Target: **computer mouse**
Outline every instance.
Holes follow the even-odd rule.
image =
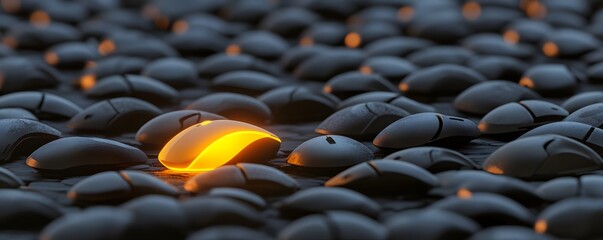
[[[195,194],[205,192],[217,187],[231,187],[244,189],[253,192],[262,196],[277,196],[288,195],[300,189],[299,183],[288,175],[275,168],[263,165],[250,163],[238,163],[235,165],[228,165],[219,167],[211,171],[199,174],[187,181],[184,186],[185,190]]]
[[[273,134],[259,127],[243,122],[228,120],[208,120],[193,125],[176,134],[162,149],[159,154],[158,158],[161,163],[168,168],[173,170],[194,172],[197,171],[208,171],[225,164],[233,164],[241,162],[265,162],[273,158],[279,149],[281,140]]]
[[[93,98],[100,98],[102,99],[120,97],[132,97],[158,104],[162,104],[164,105],[175,101],[178,97],[178,92],[172,87],[157,80],[143,76],[126,74],[128,75],[119,75],[111,76],[100,79],[96,85],[85,92],[87,96]]]
[[[317,45],[336,46],[340,46],[344,45],[345,38],[348,33],[348,29],[345,24],[338,22],[323,22],[320,24],[315,24],[304,30],[300,37],[299,45]],[[357,42],[358,36],[353,37]]]
[[[587,78],[589,82],[594,83],[599,83],[603,82],[603,64],[599,63],[597,63],[590,66],[587,68],[585,73]]]
[[[405,117],[394,122],[382,130],[373,140],[373,144],[381,148],[406,148],[429,144],[445,144],[452,143],[456,144],[468,142],[480,136],[480,132],[476,124],[472,121],[467,119],[445,115],[437,113],[419,113]]]
[[[306,60],[324,51],[326,51],[330,48],[328,46],[320,45],[302,45],[300,46],[296,46],[292,47],[281,56],[279,63],[285,71],[290,71],[294,70],[297,66]]]
[[[207,196],[211,197],[232,199],[250,206],[258,210],[262,210],[267,208],[268,204],[262,197],[254,193],[240,188],[223,187],[221,188],[214,188],[207,192]]]
[[[503,1],[506,3],[496,5],[497,3],[490,4],[482,1],[475,4],[472,2],[465,2],[462,6],[464,10],[462,12],[470,27],[473,31],[480,32],[499,32],[512,21],[516,19],[524,19],[524,12],[520,11],[520,9],[513,6],[517,6],[514,2]]]
[[[601,112],[603,109],[603,103],[596,103],[584,107],[577,110],[568,115],[563,121],[576,122],[587,124],[595,127],[600,128],[603,126],[603,120],[601,116],[603,113]]]
[[[9,188],[18,188],[25,185],[25,184],[16,174],[9,170],[5,168],[0,167],[0,189]]]
[[[199,196],[188,199],[180,204],[186,217],[188,229],[190,231],[194,231],[200,229],[207,229],[212,226],[217,225],[230,225],[243,226],[257,228],[265,224],[265,220],[260,212],[251,207],[232,199],[218,197]]]
[[[9,56],[0,59],[0,77],[2,84],[1,83],[0,93],[5,93],[44,88],[51,88],[56,86],[60,83],[61,79],[60,73],[51,67],[42,63],[37,62],[24,57],[16,56]]]
[[[389,159],[402,161],[412,163],[433,173],[441,172],[450,170],[471,169],[479,169],[479,166],[471,160],[459,152],[445,148],[427,146],[429,147],[414,147],[398,151],[384,157],[384,159]]]
[[[598,39],[588,32],[576,29],[564,28],[566,29],[560,29],[553,31],[545,37],[542,46],[542,51],[545,56],[552,58],[574,58],[579,57],[600,47],[601,43]]]
[[[528,180],[543,179],[549,179],[566,175],[574,175],[602,168],[603,161],[599,155],[593,150],[587,146],[575,140],[559,135],[550,134],[523,138],[507,143],[495,151],[487,158],[483,164],[483,168],[488,172],[495,174],[500,174]]]
[[[210,29],[204,28],[196,28],[185,31],[168,35],[165,39],[166,43],[168,44],[183,56],[203,56],[203,57],[221,53],[226,49],[229,40],[224,36]],[[176,22],[172,26],[177,27]]]
[[[409,94],[436,96],[455,96],[471,86],[483,82],[487,81],[487,79],[479,73],[469,68],[461,66],[449,64],[443,64],[421,69],[409,75],[401,81],[398,87],[402,92]]]
[[[137,148],[116,141],[100,138],[74,137],[63,138],[47,143],[30,154],[26,161],[27,165],[43,173],[54,174],[62,176],[67,175],[81,175],[111,170],[116,170],[143,163],[147,161],[147,155]]]
[[[110,135],[136,131],[145,123],[149,120],[162,114],[161,110],[149,103],[138,99],[126,97],[122,97],[105,100],[92,105],[88,107],[78,114],[72,117],[67,124],[68,127],[77,132],[100,132]]]
[[[357,71],[352,71],[344,73],[335,76],[325,83],[323,87],[323,92],[335,95],[336,96],[341,99],[346,99],[355,95],[376,91],[383,91],[398,92],[397,88],[391,83],[378,74],[372,73],[368,73],[368,74]]]
[[[599,128],[586,124],[575,122],[563,121],[561,122],[556,122],[543,125],[539,127],[533,129],[523,134],[518,138],[522,138],[536,136],[550,134],[555,134],[567,137],[573,139],[582,143],[586,145],[594,150],[599,154],[603,153],[603,145],[600,139],[603,139],[603,130]]]
[[[244,2],[246,3],[234,4],[231,5],[227,4],[224,5],[224,13],[221,17],[228,21],[245,23],[250,24],[257,23],[263,19],[267,15],[278,8],[274,5],[268,2]]]
[[[358,48],[363,47],[372,42],[385,38],[398,36],[402,34],[397,22],[395,23],[384,21],[361,21],[356,24],[353,24],[348,27],[348,31],[344,38],[344,45],[349,48]]]
[[[33,120],[38,121],[38,118],[28,110],[21,108],[0,108],[0,119],[13,119],[15,118]]]
[[[148,60],[142,58],[125,56],[109,56],[98,60],[85,69],[85,71],[81,78],[78,81],[77,85],[85,89],[87,89],[94,85],[96,80],[106,77],[114,75],[133,74],[138,74],[148,64]],[[87,84],[86,81],[92,82]],[[84,78],[87,77],[88,79]]]
[[[603,212],[603,207],[598,198],[569,198],[551,205],[544,209],[538,216],[533,229],[538,233],[545,234],[549,234],[557,238],[570,239],[594,239],[601,236],[601,230],[597,223],[602,220]]]
[[[0,97],[0,108],[23,108],[33,113],[40,118],[48,120],[61,119],[67,119],[72,117],[82,111],[81,107],[68,100],[56,95],[48,93],[28,91],[23,92],[19,92],[7,94]]]
[[[212,80],[211,88],[219,91],[237,93],[248,95],[255,96],[284,85],[284,82],[271,75],[255,71],[240,70],[242,71],[234,71],[225,73],[218,76]]]
[[[67,193],[67,197],[76,205],[81,206],[103,204],[119,204],[138,197],[146,195],[163,195],[175,197],[181,192],[175,187],[152,175],[141,171],[127,170],[122,171],[110,171],[102,172],[89,176],[72,186]]]
[[[46,63],[57,68],[64,69],[81,69],[87,65],[89,61],[92,61],[100,57],[95,45],[90,43],[82,42],[68,42],[53,46],[44,52],[44,59]]]
[[[162,58],[149,63],[142,70],[141,75],[158,80],[176,89],[195,86],[197,79],[197,69],[193,63],[183,58]]]
[[[254,124],[261,125],[268,123],[271,118],[271,111],[269,107],[261,101],[255,98],[241,94],[222,92],[224,93],[215,93],[204,96],[190,103],[186,108],[188,110],[197,110],[209,112],[223,116],[229,119],[246,122]]]
[[[257,99],[263,102],[271,109],[272,115],[272,122],[279,123],[294,123],[316,121],[322,121],[334,112],[340,100],[335,96],[318,91],[314,91],[306,87],[300,86],[284,86],[272,90],[260,95]]]
[[[426,193],[431,189],[439,184],[437,179],[433,174],[422,168],[410,163],[393,160],[386,159],[382,160],[373,160],[355,165],[343,171],[325,182],[325,187],[342,187],[351,189],[362,193],[378,195],[391,194],[422,195]]]
[[[502,225],[510,225],[531,226],[535,218],[530,210],[509,198],[500,195],[489,193],[477,193],[465,192],[456,196],[450,196],[440,200],[430,205],[428,209],[437,209],[452,212],[464,216],[473,220],[478,223],[483,227]]]
[[[262,30],[256,31],[250,31],[240,34],[231,41],[229,47],[236,47],[240,50],[237,51],[262,59],[271,60],[279,59],[281,55],[288,50],[289,46],[288,42],[280,36],[268,31]]]
[[[99,52],[102,56],[113,55],[122,55],[147,59],[152,60],[168,57],[175,57],[179,55],[177,51],[165,42],[149,34],[132,31],[116,31],[114,32],[110,32],[100,43],[99,48]],[[112,45],[112,47],[102,48],[106,45]]]
[[[479,83],[468,88],[458,95],[455,99],[453,105],[456,110],[467,113],[479,115],[483,115],[500,106],[508,103],[534,99],[539,99],[540,95],[532,90],[521,86],[513,82],[498,80],[492,80],[485,82]]]
[[[531,46],[527,44],[519,43],[511,44],[504,39],[500,34],[490,33],[480,33],[468,37],[468,38],[463,39],[461,45],[465,48],[477,54],[482,55],[492,55],[505,56],[512,57],[518,59],[528,59],[534,55],[535,49]]]
[[[221,74],[228,72],[240,70],[249,70],[262,72],[270,74],[274,74],[274,70],[270,67],[268,63],[260,59],[258,59],[249,55],[240,53],[236,54],[216,53],[204,59],[198,66],[198,74],[202,77],[209,78],[213,78]]]
[[[0,224],[2,224],[3,228],[9,231],[38,231],[54,220],[60,218],[65,212],[61,206],[55,200],[51,199],[44,195],[36,192],[26,191],[19,189],[0,189],[0,204],[2,204],[2,211],[0,215]]]
[[[391,82],[396,82],[404,78],[419,69],[417,66],[403,58],[391,56],[374,56],[376,57],[371,57],[365,60],[360,67],[359,71],[363,73],[375,73],[381,76]]]
[[[536,205],[541,204],[542,200],[536,191],[536,187],[528,182],[523,181],[519,179],[508,176],[492,174],[481,170],[456,170],[454,171],[447,171],[436,174],[440,182],[441,186],[430,191],[431,195],[443,196],[460,195],[469,195],[466,193],[477,193],[482,192],[491,193],[507,197],[516,201],[522,205],[532,207]]]
[[[3,35],[3,42],[10,47],[16,49],[39,50],[43,50],[58,44],[68,42],[75,42],[80,40],[81,35],[78,29],[68,24],[57,22],[59,21],[52,21],[43,27],[39,27],[35,24],[16,24],[10,27]]]
[[[411,53],[434,45],[434,43],[426,39],[418,38],[410,36],[396,36],[382,39],[372,42],[365,47],[366,51],[369,56],[390,56],[405,57]]]
[[[472,51],[462,47],[456,46],[432,46],[434,47],[425,48],[414,52],[410,54],[406,57],[410,62],[422,68],[430,67],[443,64],[447,64],[464,65],[474,54]]]
[[[518,42],[533,44],[538,44],[542,42],[545,38],[551,34],[554,30],[550,24],[546,22],[533,19],[518,19],[511,22],[506,28],[503,33],[503,36],[506,41],[510,43],[520,43]]]
[[[535,232],[532,227],[516,226],[493,226],[495,227],[490,227],[477,232],[472,235],[468,240],[497,240],[520,239],[545,240],[551,240],[556,238],[548,234],[539,233]]]
[[[272,240],[273,238],[265,233],[251,228],[241,226],[227,225],[219,225],[205,228],[191,234],[186,238],[189,240],[200,240],[223,239],[235,239],[241,236],[245,236],[246,238],[260,240]]]
[[[385,228],[378,222],[368,217],[356,213],[343,211],[335,211],[322,214],[314,214],[296,220],[288,225],[278,233],[277,239],[301,240],[304,239],[335,239],[337,235],[340,239],[357,239],[374,240],[385,239],[387,235]]]
[[[424,112],[436,112],[435,108],[427,104],[422,103],[401,95],[400,93],[378,91],[374,91],[356,95],[344,100],[339,103],[337,108],[341,110],[342,109],[353,106],[358,104],[372,102],[381,102],[390,104],[406,111],[412,114]]]
[[[321,18],[318,14],[305,8],[292,6],[279,9],[275,9],[264,18],[263,18],[259,24],[260,28],[274,33],[286,38],[294,38],[299,36],[303,31],[319,21]]]
[[[133,224],[134,218],[133,213],[119,208],[104,206],[97,207],[75,212],[66,215],[50,223],[42,229],[40,235],[49,240],[55,240],[73,238],[106,239],[116,239],[125,238],[129,227]],[[110,232],[105,229],[112,229]]]
[[[467,66],[481,74],[485,77],[490,80],[506,80],[516,82],[518,82],[523,74],[527,68],[523,62],[519,60],[512,57],[502,56],[478,56],[472,58],[467,62]]]
[[[432,8],[427,7],[422,9],[417,6],[417,11],[412,16],[424,16],[422,17],[413,17],[407,26],[411,29],[413,29],[412,36],[427,39],[442,44],[453,44],[473,33],[473,31],[467,23],[466,25],[466,20],[459,11],[444,11],[436,16],[435,16],[427,11]],[[451,5],[441,7],[448,7],[448,9],[458,8],[458,5],[449,4]]]
[[[311,168],[340,168],[349,167],[373,159],[373,152],[367,147],[361,143],[353,139],[344,136],[332,135],[326,135],[313,138],[302,143],[293,150],[287,159],[287,163],[297,166]]]
[[[293,73],[296,77],[303,80],[326,81],[339,74],[344,72],[356,70],[361,65],[365,58],[364,52],[354,49],[343,49],[338,48],[327,50],[313,56],[300,63],[295,69]]]
[[[519,85],[529,88],[543,95],[570,94],[574,92],[579,80],[574,75],[567,66],[560,64],[541,64],[532,67],[527,70],[519,81]]]
[[[39,147],[49,142],[57,139],[61,136],[61,132],[50,126],[34,120],[22,119],[0,119],[0,135],[3,136],[0,141],[0,149],[3,149],[0,153],[0,161],[7,161],[13,159],[18,156],[26,155],[32,152]]]
[[[444,239],[465,239],[481,228],[478,223],[469,218],[463,216],[452,212],[436,209],[428,209],[424,210],[410,210],[397,213],[386,219],[385,226],[388,231],[388,240],[413,238],[429,240]]]
[[[579,109],[584,107],[590,105],[597,103],[603,103],[603,92],[597,91],[592,91],[588,92],[585,92],[577,94],[569,98],[560,105],[570,113],[572,113]]]
[[[331,211],[344,211],[355,212],[370,217],[377,217],[380,213],[381,207],[378,203],[364,195],[355,191],[344,188],[313,187],[297,192],[278,202],[277,207],[282,216],[295,219],[307,215],[321,213],[325,213]]]
[[[160,239],[164,239],[175,238],[180,239],[185,237],[188,230],[187,225],[188,223],[184,212],[179,201],[173,197],[158,195],[149,195],[140,197],[121,205],[119,208],[133,213],[134,219],[129,227],[125,238]]]
[[[177,111],[169,112],[158,116],[145,123],[136,133],[135,140],[149,147],[162,147],[171,139],[180,132],[193,125],[208,120],[221,120],[226,119],[219,115],[203,111],[189,110],[179,110]]]
[[[550,202],[555,202],[570,198],[601,198],[603,195],[603,191],[601,191],[599,186],[603,183],[603,177],[598,175],[582,175],[584,176],[572,177],[561,177],[552,179],[538,186],[537,191],[538,195],[543,199]]]
[[[569,114],[566,110],[559,106],[548,102],[537,100],[523,100],[525,101],[514,102],[505,104],[494,109],[487,113],[480,121],[478,126],[483,134],[504,134],[525,131],[535,127],[549,123],[563,120]]]
[[[369,102],[367,103],[362,103],[342,109],[334,113],[319,124],[315,130],[315,132],[322,134],[329,134],[342,135],[358,139],[372,139],[387,126],[401,118],[408,116],[409,113],[401,109],[386,103],[374,102]]]

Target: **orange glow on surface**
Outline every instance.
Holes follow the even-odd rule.
[[[504,172],[503,170],[496,166],[490,166],[486,168],[486,171],[493,174],[503,174]]]
[[[512,30],[508,30],[504,32],[503,37],[504,41],[510,44],[517,44],[520,40],[520,36],[516,31]]]
[[[346,46],[350,48],[356,48],[360,46],[362,42],[361,36],[357,33],[353,32],[349,32],[345,37],[344,41]]]
[[[529,88],[534,88],[535,84],[533,80],[528,77],[524,77],[520,79],[519,84],[519,85]]]
[[[59,62],[59,58],[57,54],[53,52],[46,52],[44,56],[45,61],[50,65],[57,65]]]
[[[359,69],[359,70],[362,74],[369,75],[367,74],[372,74],[373,72],[372,68],[369,66],[361,66]]]
[[[87,61],[84,68],[88,69],[93,68],[96,66],[96,62],[92,61]]]
[[[470,199],[472,196],[472,192],[466,188],[460,188],[457,192],[457,197],[463,199]]]
[[[525,3],[525,11],[527,16],[531,18],[541,19],[545,17],[547,13],[547,10],[545,5],[539,1],[537,0],[530,0]]]
[[[323,92],[326,93],[332,93],[332,89],[333,90],[331,86],[327,85],[326,84],[323,88]]]
[[[310,46],[314,45],[314,41],[313,38],[309,37],[310,36],[305,36],[300,39],[299,44],[303,46]]]
[[[540,234],[546,233],[548,226],[546,220],[540,219],[535,223],[534,228],[535,232],[539,233]]]
[[[142,10],[142,14],[146,17],[152,19],[154,19],[160,16],[161,14],[158,8],[152,5],[145,5]]]
[[[182,20],[179,20],[175,22],[172,27],[172,31],[175,33],[184,33],[188,31],[189,27],[188,23],[186,21]]]
[[[399,89],[404,92],[408,91],[409,90],[409,86],[408,84],[403,82],[404,83],[400,83],[399,85]]]
[[[40,27],[44,27],[49,25],[51,21],[51,19],[50,17],[46,12],[42,11],[36,11],[31,14],[29,19],[30,23],[36,26]]]
[[[482,122],[480,122],[477,127],[478,127],[478,128],[481,132],[485,132],[487,129],[487,124]]]
[[[463,5],[462,12],[465,19],[470,20],[475,20],[480,17],[481,13],[481,7],[478,3],[471,1],[469,1]]]
[[[80,87],[84,90],[88,90],[92,88],[96,85],[96,78],[94,75],[90,74],[86,74],[81,77],[79,83],[80,83]]]
[[[104,56],[113,53],[116,49],[115,43],[111,40],[109,39],[105,39],[99,44],[98,48],[98,52]]]
[[[241,151],[248,146],[258,140],[268,138],[272,139],[280,143],[281,141],[278,137],[265,130],[252,125],[240,122],[228,120],[218,120],[214,121],[206,121],[192,126],[184,130],[172,138],[159,153],[158,159],[164,166],[171,170],[189,172],[200,172],[212,170],[227,163],[235,157]]]
[[[412,18],[414,14],[414,9],[410,6],[407,6],[400,8],[397,15],[400,20],[406,22],[410,21]]]
[[[10,48],[17,48],[18,44],[17,40],[13,37],[9,36],[5,36],[2,41],[4,45]]]
[[[554,57],[558,56],[559,52],[558,46],[553,42],[550,42],[550,41],[543,44],[542,50],[545,56],[550,57]]]
[[[0,2],[0,6],[1,4],[3,10],[8,13],[14,13],[20,10],[21,6],[21,1],[19,0],[3,0]]]
[[[227,55],[231,56],[235,56],[240,54],[242,49],[238,45],[234,44],[229,44],[231,45],[228,45],[225,51]]]

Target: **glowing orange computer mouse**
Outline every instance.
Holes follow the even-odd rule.
[[[163,165],[172,170],[193,172],[198,171],[208,171],[225,164],[233,164],[241,162],[259,162],[266,161],[274,157],[280,147],[281,140],[274,134],[264,129],[247,123],[230,120],[216,120],[214,121],[205,121],[191,126],[182,131],[172,138],[163,148],[160,152],[158,158]]]

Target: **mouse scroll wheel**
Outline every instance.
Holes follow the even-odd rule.
[[[329,144],[335,144],[336,143],[334,139],[332,137],[328,136],[327,135],[326,140]]]

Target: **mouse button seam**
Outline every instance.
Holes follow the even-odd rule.
[[[237,167],[243,176],[245,180],[245,181],[247,184],[249,180],[250,182],[250,180],[245,168],[241,165],[239,164],[234,165]]]
[[[131,179],[131,177],[126,174],[122,171],[119,171],[117,172],[120,177],[124,180],[129,187],[131,191],[134,190],[134,185]]]
[[[432,141],[438,138],[441,133],[444,124],[443,117],[441,114],[436,114],[436,115],[439,125],[438,129],[434,135],[431,139],[430,141]]]
[[[42,93],[41,96],[40,100],[37,107],[36,106],[35,112],[37,113],[41,112],[42,107],[44,104],[45,99],[46,101],[46,93]]]
[[[373,161],[369,161],[368,163],[367,161],[367,165],[379,176],[381,175],[381,171],[378,168],[374,163]]]
[[[328,215],[324,215],[323,218],[325,223],[330,231],[331,234],[333,238],[331,239],[340,240],[342,240],[341,235],[339,232],[339,228],[336,223],[336,222],[331,219]]]
[[[531,116],[534,122],[535,120],[536,122],[536,118],[537,118],[535,114],[528,106],[521,102],[516,102],[525,109]]]
[[[585,141],[586,142],[590,137],[591,136],[595,129],[596,128],[591,126],[589,130],[586,134],[582,139],[582,141]]]
[[[125,83],[129,94],[132,94],[134,92],[134,88],[133,84],[132,84],[127,76],[128,75],[123,74],[119,76],[121,77],[121,78],[124,82]]]

